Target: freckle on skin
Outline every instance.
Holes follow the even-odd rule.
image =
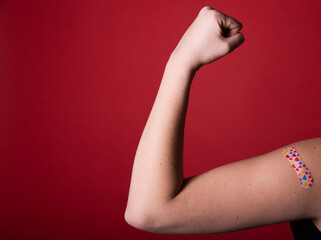
[[[248,185],[251,186],[251,184]]]
[[[313,147],[313,149],[316,149],[316,147]]]

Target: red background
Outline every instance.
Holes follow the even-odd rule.
[[[292,234],[287,223],[214,236],[166,236],[143,232],[128,226],[123,217],[127,199],[132,165],[137,144],[153,103],[167,59],[183,34],[203,6],[210,5],[242,22],[245,43],[232,54],[202,69],[197,73],[191,92],[186,127],[185,154],[185,168],[186,176],[198,174],[223,164],[259,155],[292,142],[320,136],[321,48],[321,0],[301,1],[274,0],[270,1],[245,0],[189,1],[183,0],[145,1],[7,1],[1,0],[0,5],[0,106],[1,113],[0,156],[0,239],[7,239],[230,239],[292,239]]]

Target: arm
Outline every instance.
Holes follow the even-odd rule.
[[[144,130],[136,153],[133,169],[126,215],[129,222],[149,222],[148,216],[154,212],[161,205],[165,205],[175,197],[181,188],[183,181],[183,147],[184,125],[190,88],[194,74],[200,66],[213,61],[221,57],[226,54],[242,42],[243,39],[241,34],[235,31],[236,37],[232,37],[237,43],[221,36],[221,27],[218,23],[217,17],[222,15],[208,7],[204,7],[197,18],[185,34],[168,61],[156,99]],[[233,27],[239,30],[242,26],[235,20],[230,17],[229,22],[234,23]],[[146,219],[135,219],[143,217]]]
[[[276,151],[264,156],[242,161],[221,167],[200,175],[184,180],[183,173],[183,144],[184,128],[189,92],[194,75],[199,68],[218,59],[231,52],[243,42],[243,36],[239,32],[241,25],[238,21],[206,6],[200,12],[196,19],[184,35],[168,61],[156,99],[142,135],[136,154],[133,169],[127,208],[125,214],[126,221],[137,228],[158,233],[215,233],[247,228],[287,220],[291,217],[296,218],[303,212],[302,208],[284,215],[285,211],[289,212],[288,208],[274,208],[277,213],[268,209],[271,203],[276,205],[280,203],[284,207],[285,201],[283,197],[266,200],[268,196],[274,196],[275,188],[269,188],[269,184],[275,184],[275,179],[266,171],[271,163],[281,162],[281,170],[285,170],[281,179],[286,183],[288,176],[294,183],[296,177],[285,161],[280,160],[283,156]],[[286,184],[279,186],[278,191],[282,191],[290,197],[294,194],[296,185],[289,188]],[[254,212],[249,211],[244,206],[257,206]],[[246,169],[256,174],[246,174]],[[254,178],[259,176],[259,182]],[[259,220],[254,217],[259,215]],[[270,162],[264,161],[268,158]]]

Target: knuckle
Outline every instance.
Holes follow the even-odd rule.
[[[200,10],[200,14],[205,14],[211,11],[211,10],[215,10],[210,6],[205,6]]]
[[[222,13],[216,10],[214,10],[213,13],[214,17],[216,17],[217,18],[222,16]]]

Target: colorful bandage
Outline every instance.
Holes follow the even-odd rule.
[[[301,186],[306,189],[310,188],[313,184],[313,179],[311,173],[308,168],[303,161],[303,160],[299,154],[295,149],[294,147],[289,147],[284,149],[283,150],[283,154],[289,161],[291,165],[295,170],[300,181]]]

